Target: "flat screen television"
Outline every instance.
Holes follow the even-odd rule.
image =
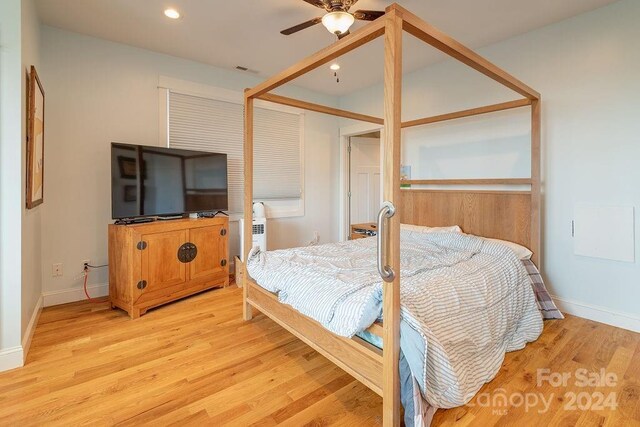
[[[170,216],[190,213],[228,210],[228,193],[227,158],[226,154],[168,148],[117,143],[111,143],[111,168],[112,218],[116,219],[152,216]]]

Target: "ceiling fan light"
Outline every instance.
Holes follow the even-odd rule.
[[[328,31],[334,34],[342,34],[349,30],[350,26],[354,23],[355,19],[353,15],[347,12],[339,11],[336,11],[325,14],[322,18],[322,24],[326,27]]]

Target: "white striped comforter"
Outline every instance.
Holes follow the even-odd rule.
[[[526,270],[514,253],[503,245],[461,233],[425,233],[401,230],[401,317],[404,324],[409,326],[423,338],[421,343],[402,344],[402,352],[415,352],[416,345],[422,357],[422,371],[412,365],[411,370],[429,403],[438,408],[448,408],[466,404],[483,385],[494,377],[502,364],[505,352],[519,349],[539,336],[542,330],[542,320]],[[364,330],[382,315],[382,282],[376,271],[375,258],[376,246],[375,237],[339,243],[264,252],[255,250],[250,254],[247,264],[248,273],[261,286],[278,295],[280,301],[316,320],[336,334],[349,337]]]

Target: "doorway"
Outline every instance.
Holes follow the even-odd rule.
[[[347,149],[348,155],[348,185],[347,190],[348,210],[348,225],[375,222],[381,201],[380,131],[349,137]]]

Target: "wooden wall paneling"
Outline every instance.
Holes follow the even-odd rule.
[[[390,201],[396,208],[396,214],[388,220],[387,252],[387,261],[396,273],[393,282],[383,282],[383,346],[383,425],[388,426],[400,426],[400,382],[398,373],[400,340],[400,218],[401,204],[400,181],[401,146],[402,36],[402,13],[394,4],[386,9],[384,40],[384,126],[383,197],[385,201]]]
[[[511,241],[531,248],[531,192],[508,191],[438,190],[402,190],[402,208],[400,218],[403,223],[427,226],[446,226],[459,225],[465,233]]]

